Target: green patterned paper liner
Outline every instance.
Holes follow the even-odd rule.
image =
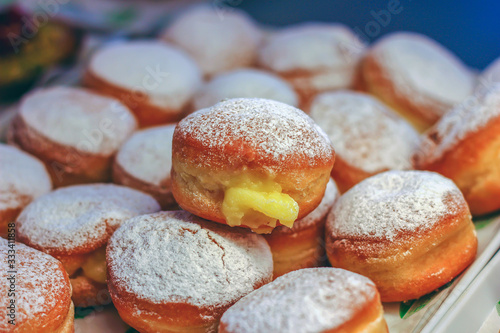
[[[497,313],[499,316],[500,318],[500,300],[496,305],[496,309]]]

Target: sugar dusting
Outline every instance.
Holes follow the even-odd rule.
[[[116,157],[116,162],[129,174],[136,178],[148,183],[160,186],[165,180],[170,179],[170,172],[172,164],[172,139],[175,125],[167,125],[138,131],[131,136],[120,149]]]
[[[226,326],[226,330],[231,333],[277,332],[284,333],[313,333],[334,330],[354,317],[362,307],[376,297],[376,287],[368,278],[345,270],[333,268],[311,268],[298,270],[280,277],[240,300],[222,316],[221,324]]]
[[[367,172],[376,172],[389,169],[411,169],[411,155],[420,142],[418,133],[407,123],[384,105],[375,99],[365,94],[347,91],[322,93],[316,97],[311,106],[311,116],[328,135],[339,157],[351,165]]]
[[[228,227],[203,220],[183,211],[175,211],[145,215],[129,220],[115,232],[108,245],[107,257],[108,267],[119,288],[136,295],[141,299],[155,303],[174,302],[185,302],[197,306],[214,307],[227,306],[252,291],[257,284],[270,281],[273,267],[271,252],[263,237],[242,229]]]
[[[32,200],[50,191],[52,187],[51,179],[44,166],[38,159],[14,147],[0,143],[0,211],[10,209],[21,208]]]
[[[327,222],[330,229],[335,237],[366,237],[393,240],[402,232],[409,232],[431,228],[446,215],[455,213],[464,201],[463,196],[460,191],[452,181],[436,173],[424,171],[389,171],[369,178],[356,185],[347,192],[337,201],[329,215]]]
[[[69,281],[65,280],[65,275],[59,262],[55,259],[48,255],[19,243],[16,243],[15,247],[16,253],[16,270],[17,270],[15,286],[16,300],[16,325],[20,326],[30,320],[36,319],[42,323],[47,320],[53,320],[52,316],[55,316],[49,312],[61,301],[61,295],[66,293],[69,299],[70,290]],[[10,269],[8,264],[7,259],[9,249],[7,240],[0,238],[0,252],[3,259],[1,266],[2,270],[0,286],[2,312],[0,310],[0,331],[5,332],[10,332],[13,326],[8,323],[7,310],[8,303],[10,298],[7,297],[10,287],[10,283],[8,279]]]
[[[17,220],[17,229],[19,234],[27,238],[36,247],[61,253],[69,253],[77,248],[97,242],[105,243],[110,233],[126,220],[138,215],[155,212],[160,210],[159,204],[149,195],[126,187],[109,184],[96,184],[92,185],[80,185],[61,188],[40,197],[25,208]]]

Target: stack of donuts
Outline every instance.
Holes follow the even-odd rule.
[[[9,326],[6,311],[0,312],[0,332],[74,332],[74,308],[113,304],[124,321],[139,332],[211,332],[232,333],[261,332],[388,332],[381,302],[398,302],[418,298],[448,283],[473,263],[478,248],[472,217],[500,210],[500,85],[496,84],[498,61],[478,77],[454,55],[432,39],[413,33],[397,33],[385,36],[371,45],[364,45],[350,29],[340,24],[309,23],[263,32],[250,17],[237,10],[220,13],[208,7],[196,7],[181,14],[156,40],[136,40],[102,46],[90,59],[80,87],[41,88],[24,95],[9,129],[8,144],[0,144],[0,233],[10,240],[0,240],[0,250],[6,259],[15,247],[18,280],[17,323]],[[4,305],[8,306],[8,267],[4,267],[0,284]]]

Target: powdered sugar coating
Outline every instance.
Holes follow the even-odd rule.
[[[490,64],[481,74],[478,80],[479,82],[478,84],[486,87],[497,84],[500,84],[500,58],[498,58]]]
[[[113,154],[137,126],[134,116],[125,106],[115,99],[102,96],[85,89],[68,87],[55,87],[51,88],[38,89],[24,97],[20,105],[19,114],[27,125],[51,140],[61,144],[76,147],[79,151],[107,156]]]
[[[252,69],[240,69],[221,74],[215,77],[198,91],[193,99],[193,105],[196,110],[209,107],[224,99],[247,97],[250,98],[264,98],[279,101],[296,107],[298,104],[298,99],[296,93],[288,83],[277,76],[264,71]]]
[[[194,58],[205,75],[210,75],[240,67],[252,65],[256,57],[258,44],[261,38],[261,33],[249,16],[242,11],[232,8],[228,10],[216,6],[197,6],[178,16],[176,20],[162,33],[162,38],[182,48]]]
[[[26,205],[32,200],[48,192],[52,189],[52,185],[50,177],[42,162],[36,158],[14,147],[0,143],[0,211],[11,209],[21,208]]]
[[[123,222],[135,216],[159,211],[160,207],[156,200],[144,193],[122,186],[110,184],[92,184],[63,187],[38,198],[25,208],[17,219],[17,233],[23,239],[27,239],[30,245],[49,253],[66,254],[81,251],[84,246],[86,252],[90,252],[105,244],[114,230]]]
[[[265,67],[277,72],[282,73],[290,72],[296,70],[320,71],[331,70],[344,70],[348,68],[354,69],[364,49],[364,45],[349,28],[341,24],[309,23],[288,27],[272,34],[260,50],[259,57],[259,62]]]
[[[19,243],[14,245],[16,260],[15,298],[16,302],[15,315],[16,327],[21,327],[29,321],[37,319],[39,327],[42,327],[47,320],[58,320],[53,318],[59,310],[52,312],[65,298],[69,305],[71,291],[69,281],[62,266],[59,261],[48,255]],[[0,238],[0,253],[5,259],[1,261],[1,272],[0,292],[2,296],[0,303],[3,309],[0,313],[0,332],[12,332],[12,325],[7,322],[12,318],[6,316],[8,303],[11,298],[7,297],[10,287],[10,282],[6,278],[12,274],[7,272],[14,270],[9,265],[7,259],[10,249],[7,240]],[[66,314],[60,314],[58,319],[62,322],[62,317]]]
[[[347,91],[322,93],[316,97],[312,103],[310,115],[328,135],[339,157],[352,166],[370,173],[391,169],[411,169],[411,160],[412,154],[420,142],[418,133],[407,123],[375,98],[365,94]]]
[[[273,266],[270,249],[263,237],[245,230],[225,226],[200,219],[185,211],[173,211],[140,216],[130,220],[117,230],[110,240],[107,251],[107,260],[111,281],[115,286],[144,300],[155,303],[182,302],[201,307],[223,307],[233,303],[243,296],[253,291],[256,286],[271,281]]]
[[[239,98],[223,101],[210,108],[197,111],[179,122],[174,133],[174,147],[176,138],[182,137],[191,140],[202,146],[206,153],[221,156],[221,154],[229,154],[228,163],[236,159],[248,158],[254,161],[264,161],[270,168],[279,169],[283,167],[285,163],[293,163],[292,158],[298,158],[300,162],[312,167],[326,160],[331,161],[334,153],[331,143],[326,135],[313,120],[300,110],[288,105],[276,101],[254,98]]]
[[[457,212],[465,201],[460,191],[452,181],[436,173],[424,171],[388,171],[364,180],[356,185],[344,194],[335,204],[327,219],[328,228],[336,238],[353,237],[395,240],[401,233],[422,231],[431,228],[446,216]]]
[[[411,33],[394,33],[382,39],[375,44],[370,52],[383,67],[386,75],[390,77],[398,91],[406,96],[410,96],[413,101],[424,103],[429,103],[429,99],[442,103],[444,107],[437,110],[442,116],[451,107],[466,98],[473,90],[475,83],[475,79],[473,75],[457,57],[436,42],[422,35]]]
[[[229,333],[251,333],[258,332],[291,333],[299,332],[306,333],[326,332],[339,327],[359,314],[362,309],[378,295],[374,283],[367,278],[355,273],[335,268],[310,268],[294,271],[280,277],[243,298],[225,312],[221,319],[221,324]]]
[[[92,58],[89,66],[91,72],[99,78],[130,91],[134,94],[141,92],[147,96],[149,102],[158,107],[173,110],[181,109],[188,101],[201,84],[201,74],[197,65],[188,54],[178,48],[160,41],[143,40],[111,44],[97,51]]]
[[[143,130],[136,132],[121,148],[116,157],[117,163],[129,174],[136,178],[148,183],[159,186],[164,182],[170,178],[170,172],[172,164],[172,141],[175,125],[166,125]]]
[[[487,125],[491,121],[500,118],[500,82],[487,87],[486,91],[477,91],[477,96],[472,97],[467,99],[462,103],[458,105],[451,111],[441,118],[437,124],[424,135],[421,145],[415,156],[417,160],[422,160],[426,162],[432,162],[440,158],[447,152],[451,150],[462,141],[466,139],[468,135],[478,132]]]

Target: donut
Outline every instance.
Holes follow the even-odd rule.
[[[489,87],[493,85],[498,84],[500,83],[500,58],[497,58],[496,60],[489,65],[487,67],[480,75],[478,78],[478,85],[485,87]]]
[[[136,128],[136,122],[131,112],[123,105],[115,99],[101,96],[85,89],[66,87],[56,87],[50,88],[38,89],[28,94],[21,100],[18,112],[9,129],[8,138],[9,142],[40,159],[46,166],[55,187],[86,183],[110,181],[111,175],[112,159],[119,147]]]
[[[279,74],[293,86],[299,95],[300,100],[299,104],[302,110],[308,111],[310,102],[315,95],[322,92],[353,87],[356,78],[359,61],[366,47],[347,26],[335,23],[305,23],[285,28],[272,34],[264,42],[259,52],[258,66]]]
[[[68,276],[61,263],[51,256],[19,243],[0,238],[0,250],[2,257],[2,270],[0,288],[3,309],[0,313],[0,332],[23,333],[33,332],[40,333],[74,333],[74,307],[71,301],[71,286]],[[6,259],[13,257],[14,264]]]
[[[292,228],[281,226],[277,227],[269,234],[263,235],[270,247],[273,255],[274,268],[273,277],[276,278],[289,272],[303,268],[315,267],[321,265],[325,259],[324,240],[324,230],[327,215],[340,194],[334,181],[330,180],[327,185],[324,196],[320,204],[311,213],[295,222]]]
[[[0,237],[7,237],[8,224],[14,222],[21,210],[34,199],[48,192],[52,189],[52,185],[50,177],[44,165],[36,158],[14,147],[0,143]]]
[[[90,185],[78,185],[61,188],[40,197],[28,205],[21,213],[16,222],[17,240],[36,249],[49,254],[61,261],[69,276],[73,289],[73,302],[78,307],[83,307],[107,304],[111,302],[106,285],[105,250],[109,238],[119,225],[126,220],[139,215],[160,211],[160,205],[149,195],[126,187],[110,184],[94,184]]]
[[[195,6],[178,16],[161,34],[162,40],[173,44],[184,50],[195,60],[206,77],[241,67],[246,67],[254,64],[257,56],[258,48],[261,38],[261,32],[250,17],[244,12],[233,8],[229,11],[209,6]]]
[[[472,93],[475,83],[475,77],[471,72],[455,55],[433,40],[423,35],[407,32],[391,33],[377,41],[367,52],[362,61],[361,72],[367,92],[372,94],[393,108],[409,121],[418,131],[423,131],[431,126],[436,122],[457,103],[459,103]]]
[[[83,81],[86,86],[102,94],[111,96],[116,98],[129,107],[134,113],[141,127],[174,122],[180,119],[186,105],[201,83],[201,73],[197,65],[190,56],[178,48],[160,41],[146,40],[140,40],[109,44],[100,49],[91,57],[90,62],[85,72]]]
[[[173,211],[144,215],[131,219],[122,225],[112,236],[107,249],[108,285],[113,302],[121,317],[128,324],[143,333],[164,332],[215,332],[220,318],[226,309],[242,297],[272,280],[272,257],[269,247],[263,237],[241,228],[232,228],[202,220],[184,211]]]
[[[377,286],[383,302],[398,302],[418,298],[446,284],[471,264],[477,252],[477,238],[468,207],[461,192],[452,181],[436,173],[424,171],[398,171],[394,170],[382,173],[366,179],[353,187],[338,199],[327,218],[326,229],[326,252],[332,266],[349,270],[363,275],[371,279]]]
[[[388,333],[388,328],[383,316],[383,310],[378,292],[374,283],[365,277],[345,270],[333,268],[309,268],[291,272],[282,276],[239,300],[223,314],[219,327],[219,333],[251,333],[258,332],[291,333],[299,332],[306,333],[337,333],[352,332],[375,333]]]
[[[224,99],[239,98],[264,98],[279,101],[286,104],[297,107],[298,105],[298,98],[293,88],[285,81],[279,77],[271,73],[255,69],[238,69],[217,75],[208,82],[197,92],[193,98],[192,105],[193,110],[197,110],[210,107]]]
[[[240,98],[223,101],[210,108],[197,111],[179,122],[174,132],[172,147],[172,192],[177,202],[183,209],[203,218],[232,226],[247,227],[258,233],[270,233],[278,224],[292,227],[295,220],[304,217],[317,207],[322,199],[334,161],[335,154],[330,142],[322,130],[303,112],[293,107],[276,101],[254,98]]]
[[[328,135],[336,151],[336,160],[332,174],[342,194],[361,181],[380,172],[394,169],[399,170],[412,169],[412,155],[419,144],[419,134],[404,120],[378,100],[366,94],[350,91],[338,91],[319,94],[312,102],[310,115]]]
[[[421,145],[414,155],[414,161],[416,169],[435,171],[453,180],[463,193],[473,215],[483,215],[500,209],[500,170],[498,166],[500,162],[500,103],[500,84],[497,83],[477,91],[477,94],[468,99],[444,116],[437,124],[424,134]]]
[[[114,183],[130,187],[144,192],[154,197],[165,211],[175,206],[175,201],[172,194],[170,171],[171,173],[172,139],[175,125],[165,125],[142,130],[133,134],[124,144],[117,153],[113,166],[113,179]]]

